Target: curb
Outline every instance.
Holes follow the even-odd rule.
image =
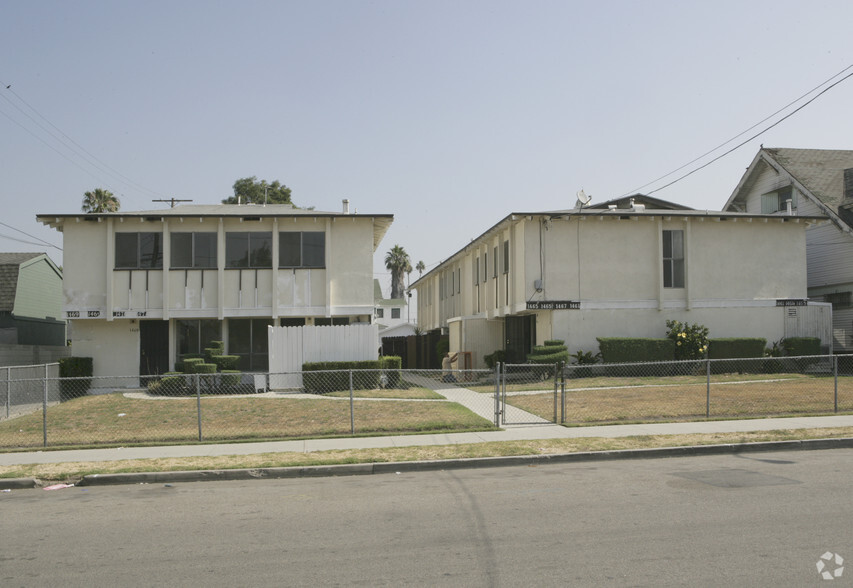
[[[515,466],[534,466],[563,463],[634,459],[645,459],[781,451],[814,450],[853,448],[853,438],[840,438],[733,444],[686,446],[659,448],[571,453],[563,454],[515,456],[403,462],[388,462],[318,466],[242,469],[100,474],[88,475],[74,485],[89,486],[212,481],[239,481],[257,479],[283,479],[381,474]],[[39,487],[40,483],[31,478],[0,479],[0,489],[23,489]]]

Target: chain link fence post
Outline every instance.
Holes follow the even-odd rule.
[[[44,447],[47,447],[47,415],[48,393],[48,368],[46,364],[44,366],[43,389],[43,443]]]
[[[495,384],[494,395],[494,421],[495,427],[500,427],[500,363],[496,362],[494,369]]]
[[[202,440],[202,425],[201,402],[201,397],[200,393],[201,387],[200,383],[201,381],[201,374],[194,374],[195,378],[195,383],[197,403],[198,436],[198,441],[201,442]]]
[[[560,369],[560,363],[558,362],[554,364],[554,378],[553,387],[554,391],[553,402],[553,421],[556,425],[558,417],[558,369]]]
[[[353,371],[349,369],[349,382],[350,404],[351,435],[355,435],[354,418],[354,399],[353,376]]]
[[[710,358],[706,358],[706,418],[710,418],[710,402],[711,380],[711,363]]]
[[[503,362],[501,372],[502,372],[502,376],[501,380],[502,384],[502,409],[501,414],[502,418],[501,420],[503,425],[506,425],[507,390],[506,382],[507,378],[507,364]]]
[[[561,371],[561,401],[560,420],[560,424],[564,424],[566,421],[566,399],[565,376],[565,367],[564,365]]]
[[[6,418],[8,419],[10,418],[11,396],[11,367],[7,367],[6,372],[7,372],[6,383]]]
[[[833,365],[834,387],[834,412],[838,414],[838,357],[836,354],[833,358]]]

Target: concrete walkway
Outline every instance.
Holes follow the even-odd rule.
[[[579,427],[564,427],[552,424],[507,426],[504,430],[468,433],[322,439],[252,443],[142,447],[24,452],[0,454],[0,466],[52,463],[114,461],[119,460],[234,455],[286,452],[312,452],[316,451],[459,444],[501,441],[595,437],[611,438],[646,435],[668,435],[698,433],[719,433],[843,427],[853,427],[853,415],[820,417],[803,417],[679,423],[664,423]]]

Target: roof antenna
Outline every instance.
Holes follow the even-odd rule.
[[[174,198],[166,199],[162,199],[152,200],[152,202],[170,202],[170,208],[174,208],[176,203],[181,202],[191,202],[194,200],[190,199],[177,199],[173,197]]]

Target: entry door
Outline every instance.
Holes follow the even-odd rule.
[[[505,332],[506,336],[505,343],[506,363],[515,364],[523,363],[530,352],[536,336],[535,329],[535,315],[525,315],[523,316],[507,316],[505,320]]]
[[[139,371],[140,375],[158,375],[167,372],[169,367],[168,354],[169,347],[168,332],[168,321],[162,320],[141,320],[140,325],[140,364]]]

